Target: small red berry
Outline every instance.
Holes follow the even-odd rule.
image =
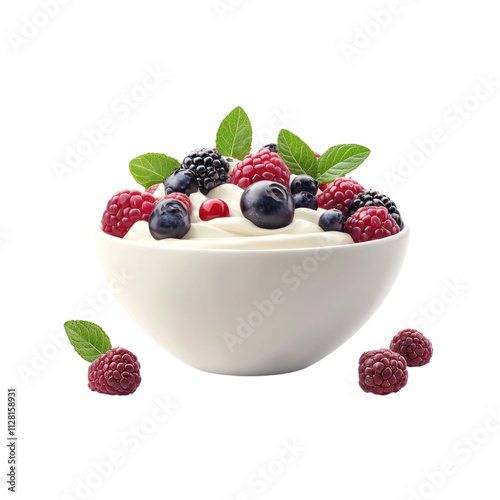
[[[199,211],[199,216],[202,221],[207,221],[218,218],[230,217],[229,207],[223,200],[219,199],[208,199],[201,204]]]
[[[396,222],[391,216],[385,207],[362,207],[346,220],[345,230],[353,239],[355,243],[364,242],[384,238],[396,234],[400,231],[399,227]]]
[[[358,369],[359,377],[359,384],[363,391],[380,395],[385,395],[397,392],[407,384],[408,378],[407,364],[403,356],[388,349],[379,349],[363,353],[359,360],[359,365]]]
[[[93,391],[110,395],[128,395],[133,393],[139,386],[141,382],[140,369],[140,364],[137,358],[132,352],[120,347],[116,347],[103,354],[90,365],[88,371],[89,388]]]
[[[429,362],[433,354],[432,342],[421,333],[414,329],[405,329],[396,334],[392,340],[390,346],[391,350],[400,354],[405,358],[407,365],[411,367],[422,366]]]

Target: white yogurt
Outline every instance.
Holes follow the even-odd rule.
[[[192,204],[191,227],[188,233],[181,239],[169,238],[162,240],[156,240],[151,236],[148,223],[144,221],[139,221],[135,223],[124,238],[127,240],[179,247],[217,249],[273,249],[306,248],[343,245],[354,243],[351,237],[346,233],[334,231],[325,232],[318,225],[320,216],[326,211],[322,209],[314,210],[303,208],[296,209],[293,222],[288,226],[277,229],[267,229],[259,228],[243,216],[240,209],[240,199],[244,190],[235,185],[227,183],[211,190],[206,196],[198,192],[190,195],[190,200]],[[202,221],[199,217],[199,209],[204,200],[218,198],[224,200],[228,205],[231,217],[214,219],[210,221]],[[161,184],[153,196],[160,198],[164,196],[164,190]]]

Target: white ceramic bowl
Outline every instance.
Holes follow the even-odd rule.
[[[134,321],[164,349],[190,366],[209,372],[238,375],[263,375],[285,373],[305,368],[324,358],[347,340],[370,318],[386,297],[398,275],[405,257],[409,239],[409,228],[385,239],[364,243],[322,248],[277,250],[234,250],[171,248],[167,246],[123,240],[106,234],[99,228],[96,233],[96,243],[101,266],[119,301]],[[133,278],[124,285],[119,283],[115,276],[126,273]]]

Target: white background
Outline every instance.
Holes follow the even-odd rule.
[[[420,0],[372,1],[222,0],[219,12],[210,0],[178,2],[106,0],[67,1],[46,23],[38,1],[4,2],[1,11],[1,144],[0,243],[4,381],[19,388],[19,499],[84,498],[76,485],[91,480],[90,498],[261,499],[437,499],[498,498],[498,465],[500,458],[500,421],[499,381],[497,203],[500,88],[498,10],[491,0],[469,2]],[[321,153],[334,144],[354,142],[371,147],[372,155],[354,176],[364,185],[384,191],[396,201],[413,232],[406,264],[388,300],[356,336],[327,358],[305,371],[283,376],[248,378],[208,375],[185,366],[161,350],[133,324],[109,293],[97,263],[92,234],[109,197],[117,190],[136,187],[127,170],[130,159],[148,151],[164,152],[180,159],[195,147],[213,146],[219,121],[237,104],[244,107],[254,123],[256,149],[285,126]],[[143,366],[143,384],[133,397],[113,398],[93,393],[86,388],[87,365],[68,344],[58,347],[54,342],[68,319],[90,319],[102,325],[115,345],[122,345],[137,353]],[[436,351],[430,366],[411,369],[408,386],[395,396],[379,397],[363,393],[356,383],[358,357],[363,351],[386,346],[399,329],[417,326],[432,339]],[[106,118],[113,127],[79,164],[58,177],[53,167]],[[168,73],[154,90],[137,90],[150,67]],[[169,399],[178,407],[165,422],[155,424],[151,417],[160,415],[156,398]],[[123,460],[101,481],[92,464],[106,461],[120,452]],[[277,462],[286,442],[300,448],[294,461],[281,467]],[[131,93],[143,99],[132,109],[120,103],[123,94]],[[255,475],[270,465],[272,483],[255,483]],[[144,427],[141,444],[129,439],[134,427]],[[427,154],[418,153],[417,141],[426,146]],[[494,81],[489,92],[480,82]],[[25,27],[34,18],[41,27]],[[404,158],[411,164],[398,173]]]

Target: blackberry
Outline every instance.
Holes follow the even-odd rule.
[[[356,196],[349,207],[348,212],[348,217],[354,214],[359,209],[363,207],[376,207],[378,206],[386,208],[401,230],[404,228],[404,224],[396,204],[388,196],[371,189],[369,190],[365,190]]]
[[[229,166],[226,160],[216,150],[205,148],[201,148],[193,151],[184,159],[181,168],[185,170],[190,170],[194,175],[198,183],[199,190],[205,195],[212,189],[224,183],[228,182],[229,178]]]
[[[278,153],[277,144],[273,143],[271,143],[262,147],[260,150],[261,151],[265,149],[266,149],[272,152],[277,153]]]

